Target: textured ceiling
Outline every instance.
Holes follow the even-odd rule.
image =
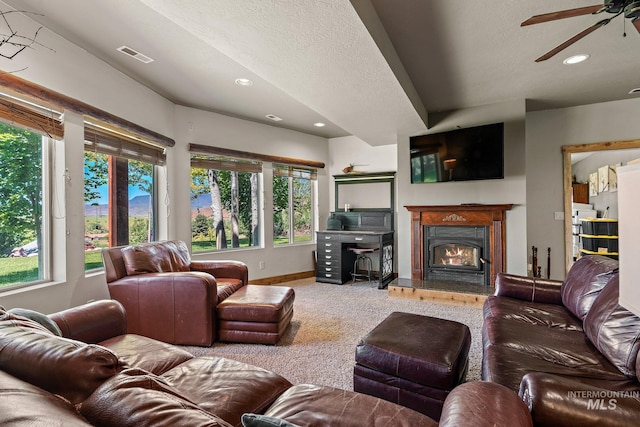
[[[41,13],[33,19],[176,103],[326,137],[355,135],[371,145],[394,144],[398,135],[426,133],[429,114],[514,100],[527,100],[528,110],[563,107],[629,98],[628,91],[640,85],[640,34],[627,22],[619,17],[548,61],[535,64],[534,59],[599,20],[604,16],[582,16],[520,28],[520,23],[532,15],[595,4],[586,0],[539,0],[531,3],[518,0],[350,0],[3,0],[7,7]],[[156,60],[147,66],[114,50],[121,45],[127,45]],[[574,53],[591,53],[591,60],[576,66],[564,66],[561,60]],[[240,76],[254,80],[252,87],[238,87],[232,82]],[[271,113],[284,120],[274,123],[264,117]],[[322,129],[311,125],[319,120],[328,124]]]

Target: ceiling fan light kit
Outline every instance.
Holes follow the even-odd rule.
[[[630,20],[640,34],[640,1],[626,0],[605,0],[603,5],[597,5],[571,9],[543,14],[533,16],[520,24],[525,26],[547,22],[578,16],[592,14],[596,15],[604,12],[614,15],[597,22],[569,39],[535,60],[535,62],[540,62],[549,59],[599,28],[607,24],[619,15],[623,13],[625,18]]]

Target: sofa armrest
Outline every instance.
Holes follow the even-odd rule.
[[[529,408],[535,425],[552,425],[557,427],[570,426],[580,426],[585,427],[594,426],[626,426],[637,425],[640,402],[640,389],[633,380],[629,380],[625,388],[620,381],[602,381],[603,386],[599,387],[563,376],[539,372],[532,372],[524,376],[520,385],[520,395],[525,403]]]
[[[439,425],[441,427],[453,427],[468,426],[481,427],[497,426],[528,427],[533,425],[529,411],[525,404],[515,392],[500,384],[481,381],[475,381],[462,384],[452,390],[445,400]]]
[[[526,301],[562,305],[561,289],[562,281],[556,280],[528,277],[503,273],[498,273],[495,284],[495,295],[509,297]]]
[[[100,300],[51,314],[49,317],[57,323],[61,330],[64,337],[73,339],[88,343],[97,343],[119,335],[127,334],[127,321],[124,307],[119,302],[111,300]]]
[[[217,305],[217,284],[215,278],[209,274],[202,272],[189,271],[183,272],[150,273],[128,276],[107,284],[111,298],[121,302],[127,312],[127,333],[138,334],[172,344],[210,346],[215,336],[215,309]]]
[[[199,271],[208,273],[215,277],[226,278],[240,279],[245,286],[248,282],[248,268],[246,264],[240,261],[222,260],[218,260],[196,261],[192,260],[190,265],[191,271]]]

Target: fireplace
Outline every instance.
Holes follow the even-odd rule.
[[[424,280],[457,281],[483,285],[490,285],[490,256],[488,226],[441,226],[425,225],[423,233],[424,239]]]
[[[460,205],[426,206],[405,206],[411,213],[411,280],[436,280],[459,281],[482,285],[493,285],[497,274],[505,270],[506,262],[506,212],[512,208],[511,204],[492,205],[474,204],[464,204]]]

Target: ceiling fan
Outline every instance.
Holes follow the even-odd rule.
[[[607,24],[613,19],[622,14],[629,19],[639,33],[640,31],[640,1],[628,0],[605,0],[603,5],[598,5],[582,7],[544,14],[536,15],[521,23],[521,26],[525,26],[567,18],[591,14],[599,14],[605,12],[613,15],[598,22],[577,34],[535,60],[535,62],[539,62],[547,60],[597,29]]]

